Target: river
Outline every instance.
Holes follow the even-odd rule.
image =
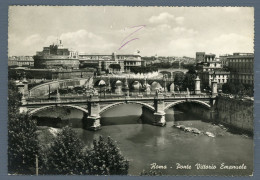
[[[94,138],[98,138],[101,135],[105,137],[109,136],[116,141],[122,153],[130,162],[129,175],[139,175],[143,170],[150,171],[154,163],[167,168],[158,170],[164,175],[248,175],[252,174],[253,168],[253,139],[249,137],[231,133],[220,127],[193,117],[184,112],[176,111],[169,109],[166,113],[167,126],[163,127],[154,126],[140,123],[141,109],[141,105],[128,104],[115,107],[105,112],[101,117],[102,130],[94,132],[82,129],[82,124],[81,119],[83,115],[79,110],[71,110],[63,114],[62,119],[67,119],[77,133],[80,139],[82,139],[87,146],[91,146]],[[199,130],[212,132],[216,137],[209,137],[205,135],[196,135],[192,133],[183,131],[172,126],[174,121],[178,123],[186,126],[198,128]],[[247,169],[239,170],[229,170],[219,168],[223,162],[226,165],[245,165]],[[49,111],[43,111],[37,114],[39,116],[57,116]],[[207,165],[216,169],[197,169],[196,164]],[[191,169],[177,169],[179,163],[183,168],[191,166]]]

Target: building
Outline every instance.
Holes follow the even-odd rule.
[[[209,86],[210,87],[213,79],[216,79],[218,86],[218,87],[222,87],[223,84],[228,82],[228,81],[230,77],[230,72],[226,71],[223,67],[219,58],[218,57],[217,59],[215,54],[206,54],[201,52],[197,52],[196,55],[196,61],[200,63],[197,63],[197,68],[198,74],[201,80],[201,84],[205,87],[205,86]]]
[[[203,62],[205,58],[205,52],[196,52],[196,64],[199,63]]]
[[[146,56],[141,58],[143,59],[142,60],[145,65],[143,66],[152,65],[156,59],[156,57],[154,56]]]
[[[221,62],[220,62],[218,58],[217,59],[215,54],[204,54],[204,59],[201,61],[203,62],[197,63],[197,69],[200,71],[205,72],[216,71],[222,68]]]
[[[12,66],[27,67],[34,67],[34,60],[32,56],[10,56],[12,57],[8,57],[8,66]]]
[[[140,54],[119,54],[113,53],[110,55],[106,55],[90,54],[80,53],[79,55],[79,59],[81,66],[90,67],[94,67],[98,68],[102,71],[106,71],[107,70],[110,72],[130,72],[131,68],[137,67],[141,67],[143,63],[142,64],[142,60]]]
[[[233,55],[227,57],[228,65],[229,68],[231,73],[230,80],[232,82],[236,83],[240,83],[252,85],[254,84],[254,54],[252,53],[233,53]]]
[[[215,79],[217,82],[218,87],[222,87],[223,84],[228,82],[230,76],[230,72],[218,70],[217,71],[213,71],[201,72],[198,73],[201,80],[202,85],[207,86],[209,86],[210,88],[212,80]]]
[[[228,54],[225,54],[223,55],[219,55],[219,59],[221,63],[222,67],[228,67],[228,59],[227,58],[232,55]]]
[[[20,68],[13,68],[8,71],[10,72],[14,72],[17,74],[24,75],[26,74],[27,79],[30,80],[34,81],[41,80],[50,80],[63,79],[82,78],[87,78],[93,76],[94,73],[88,70],[80,69],[70,70],[72,69],[38,69],[24,68],[18,67]]]
[[[38,69],[78,69],[79,67],[79,62],[78,55],[77,51],[73,51],[63,47],[61,40],[60,39],[59,43],[51,45],[48,47],[44,47],[42,51],[36,52],[36,54],[37,55],[33,56],[34,62],[34,67]]]

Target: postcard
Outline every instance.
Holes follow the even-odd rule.
[[[8,171],[9,175],[87,175],[168,176],[253,176],[254,169],[254,7],[207,7],[105,6],[18,6],[11,5],[8,11]]]

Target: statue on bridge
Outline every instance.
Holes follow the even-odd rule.
[[[92,92],[94,96],[98,96],[98,92],[96,88],[93,88]]]
[[[187,96],[190,96],[190,92],[188,87],[187,90]]]

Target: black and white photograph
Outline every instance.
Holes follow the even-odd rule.
[[[254,7],[217,6],[213,7],[134,6],[17,6],[13,5],[8,7],[8,135],[7,166],[9,175],[82,175],[167,176],[253,176],[254,166]]]

